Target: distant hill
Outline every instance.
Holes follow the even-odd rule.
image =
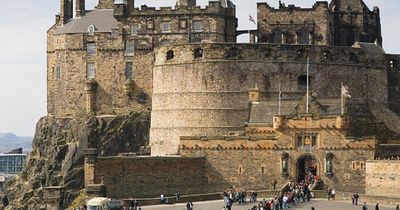
[[[33,138],[34,137],[21,137],[16,135],[12,133],[0,133],[0,153],[4,153],[17,148],[22,147],[24,152],[28,152],[32,150],[32,146],[31,146]]]

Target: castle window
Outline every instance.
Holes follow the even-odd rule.
[[[275,31],[273,34],[273,43],[277,43],[281,44],[282,42],[282,32],[280,31]]]
[[[170,26],[171,25],[170,22],[162,22],[160,26],[161,28],[161,32],[166,33],[166,32],[170,32],[171,29]]]
[[[114,28],[112,29],[111,30],[111,37],[114,38],[118,37],[119,34],[118,29]]]
[[[132,79],[133,77],[133,62],[126,62],[125,67],[125,75],[126,79]]]
[[[147,20],[146,23],[146,28],[149,29],[154,29],[154,24],[153,20]]]
[[[187,27],[187,20],[185,19],[180,19],[179,22],[179,28],[182,29],[186,29]]]
[[[298,77],[298,83],[297,88],[299,91],[303,91],[307,89],[307,75],[302,75]],[[309,80],[309,85],[311,88],[311,83]]]
[[[164,40],[166,39],[160,41],[160,45],[163,46],[171,44],[170,40]]]
[[[137,35],[138,34],[138,30],[136,25],[131,25],[131,35]]]
[[[199,48],[197,48],[196,50],[195,48],[194,54],[194,58],[202,58],[203,56],[203,49]]]
[[[166,55],[166,60],[172,60],[174,57],[174,51],[170,50],[169,50]]]
[[[55,69],[55,75],[56,79],[60,79],[61,77],[61,67],[60,66],[56,66]]]
[[[201,21],[193,21],[193,29],[195,32],[199,32],[203,31],[203,22]]]
[[[302,30],[300,33],[300,44],[303,44],[308,45],[309,43],[309,32],[305,30]]]
[[[95,55],[96,53],[96,43],[92,42],[88,42],[87,45],[87,55],[90,56]]]
[[[126,42],[125,51],[125,56],[134,56],[135,50],[134,42],[133,40],[129,40]]]
[[[88,79],[92,79],[95,78],[95,63],[91,62],[88,62],[86,66],[87,76]]]

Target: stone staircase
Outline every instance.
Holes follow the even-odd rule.
[[[383,122],[389,130],[394,131],[392,132],[400,133],[400,116],[399,116],[392,111],[383,104],[376,101],[372,99],[368,99],[368,105],[370,109],[370,110],[374,116],[375,117]]]

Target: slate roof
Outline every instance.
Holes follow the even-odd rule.
[[[357,48],[361,48],[363,50],[368,53],[375,54],[385,54],[385,52],[382,47],[374,43],[360,42],[358,42],[354,44],[353,47]]]
[[[55,35],[66,34],[78,34],[87,33],[87,30],[90,25],[94,25],[96,29],[95,33],[96,32],[109,32],[120,23],[114,18],[113,13],[113,9],[98,9],[91,11],[86,11],[85,15],[81,17],[72,19],[67,23],[56,31]]]

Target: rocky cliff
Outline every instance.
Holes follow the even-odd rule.
[[[36,133],[33,142],[33,150],[28,159],[26,165],[24,172],[9,184],[6,193],[12,204],[6,208],[11,210],[20,209],[39,209],[43,202],[42,198],[43,194],[42,187],[53,186],[65,186],[65,200],[62,206],[67,207],[75,198],[83,188],[84,184],[83,169],[84,157],[83,150],[89,147],[98,149],[101,155],[117,155],[118,153],[133,152],[138,152],[142,146],[148,145],[150,122],[150,112],[137,112],[122,116],[106,117],[83,116],[71,118],[58,119],[50,116],[41,118],[37,124]]]

